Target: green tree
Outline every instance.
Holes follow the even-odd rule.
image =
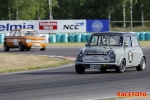
[[[8,19],[8,2],[10,1],[6,0],[1,0],[0,3],[0,10],[1,8],[0,13],[0,20],[3,20]]]

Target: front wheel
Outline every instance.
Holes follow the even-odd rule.
[[[142,58],[139,65],[136,67],[137,71],[143,71],[145,68],[146,62],[144,57],[142,57]]]
[[[4,42],[3,49],[5,51],[9,51],[10,48],[8,46],[6,42]]]
[[[106,72],[107,69],[105,68],[101,68],[100,71],[102,72]]]
[[[24,47],[22,43],[19,43],[19,51],[24,51],[25,48]]]
[[[125,70],[125,60],[123,58],[119,66],[116,66],[116,72],[119,73],[123,73]]]
[[[83,74],[85,70],[84,66],[83,68],[82,65],[75,65],[75,69],[77,74]]]

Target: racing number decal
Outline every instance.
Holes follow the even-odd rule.
[[[16,38],[15,40],[14,38],[14,45],[17,46],[19,45]]]
[[[129,50],[128,57],[129,63],[131,63],[133,59],[133,53],[130,51]]]

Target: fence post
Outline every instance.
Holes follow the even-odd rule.
[[[132,31],[132,0],[130,0],[130,14],[131,22],[130,31]]]

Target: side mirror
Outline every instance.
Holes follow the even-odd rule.
[[[126,40],[124,43],[125,46],[128,46],[128,42]]]

